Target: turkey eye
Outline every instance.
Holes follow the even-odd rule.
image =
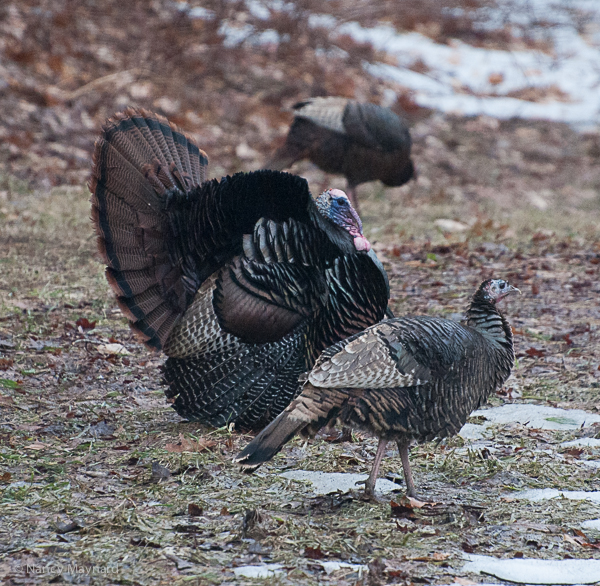
[[[500,289],[504,289],[505,287],[505,283],[503,282],[501,283],[500,284]]]
[[[347,203],[348,202],[344,199],[340,198],[341,199],[336,200],[339,205],[345,206]]]

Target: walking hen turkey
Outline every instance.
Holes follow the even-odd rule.
[[[358,210],[356,186],[365,182],[380,179],[386,186],[399,186],[409,181],[414,175],[413,163],[410,158],[411,138],[407,125],[392,110],[370,103],[361,103],[341,97],[325,97],[312,99],[294,104],[295,115],[285,143],[266,164],[264,168],[280,170],[291,167],[294,162],[304,159],[308,159],[326,172],[345,175],[348,185],[348,194],[354,207]]]
[[[286,407],[299,390],[298,376],[312,367],[322,349],[383,319],[390,293],[385,272],[363,234],[361,221],[343,192],[332,188],[313,201],[304,178],[271,170],[240,174],[206,182],[208,158],[192,141],[165,120],[145,111],[129,110],[108,121],[96,143],[91,185],[93,221],[98,235],[98,246],[107,266],[106,276],[116,294],[119,306],[148,347],[161,350],[169,357],[165,367],[166,395],[181,416],[215,426],[235,423],[238,429],[260,429]]]
[[[411,441],[424,441],[456,434],[464,424],[470,413],[481,405],[509,377],[514,361],[511,327],[496,306],[497,302],[508,294],[519,290],[502,280],[487,280],[478,288],[466,313],[466,324],[429,316],[405,317],[387,320],[336,344],[324,351],[309,374],[301,394],[234,459],[250,472],[270,459],[298,432],[306,436],[313,436],[322,427],[335,422],[372,432],[379,437],[379,444],[370,475],[364,489],[368,496],[373,496],[379,468],[387,444],[391,439],[397,442],[402,462],[408,496],[416,497],[416,493],[408,458],[408,448]]]

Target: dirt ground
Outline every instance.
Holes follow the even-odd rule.
[[[165,401],[160,370],[163,356],[151,354],[134,339],[112,297],[96,255],[85,186],[92,142],[102,118],[131,100],[169,115],[169,84],[145,78],[148,99],[131,97],[132,80],[115,90],[101,84],[67,99],[51,98],[64,75],[62,91],[71,91],[100,77],[93,60],[107,53],[92,52],[87,73],[80,53],[30,61],[25,33],[2,66],[12,81],[0,90],[0,104],[16,115],[0,125],[0,517],[0,572],[5,584],[250,584],[258,581],[235,575],[236,567],[277,562],[283,572],[258,582],[273,584],[471,584],[503,581],[463,571],[466,552],[503,558],[600,559],[600,536],[581,529],[581,521],[600,518],[600,506],[583,500],[517,501],[513,493],[530,488],[600,491],[600,469],[585,463],[599,457],[599,448],[564,448],[560,443],[580,437],[600,437],[600,425],[569,431],[535,430],[519,424],[495,425],[492,442],[473,445],[459,437],[414,447],[410,457],[418,489],[438,504],[419,509],[402,500],[403,483],[392,498],[401,507],[362,501],[359,492],[314,497],[310,484],[283,479],[280,472],[299,469],[367,473],[374,455],[376,439],[355,433],[352,442],[338,442],[335,432],[305,444],[296,439],[255,475],[243,475],[230,461],[250,438],[181,421]],[[418,179],[399,189],[385,189],[374,183],[358,188],[366,231],[390,276],[393,312],[457,317],[481,280],[492,275],[505,278],[524,292],[503,305],[515,333],[517,361],[513,375],[490,404],[535,404],[600,413],[600,280],[600,134],[580,134],[559,123],[454,118],[416,111],[411,119]],[[280,108],[322,80],[327,93],[341,93],[325,72],[291,85],[280,82],[281,94],[256,93],[255,81],[272,68],[266,61],[245,88],[237,71],[224,81],[214,71],[201,81],[208,105],[202,111],[191,74],[176,87],[190,86],[172,115],[209,153],[212,175],[257,167],[284,132],[290,116]],[[327,176],[306,162],[293,169],[309,179],[313,193],[326,186],[343,187],[343,178]],[[69,28],[75,3],[47,3],[57,26]],[[358,97],[375,99],[386,87],[361,77],[350,88]],[[37,12],[5,7],[13,21],[35,30]],[[79,34],[117,38],[116,29],[80,26],[69,41],[75,46]],[[173,28],[178,23],[155,4],[144,15],[150,32],[155,18]],[[326,560],[369,565],[369,573],[343,568],[326,573]],[[381,475],[399,474],[401,466],[396,451],[387,453]],[[130,67],[124,45],[115,44],[111,55],[121,68]],[[194,24],[182,29],[185,35],[210,33]],[[351,61],[344,70],[348,80],[361,69]],[[114,62],[106,61],[102,76],[110,75]],[[108,12],[117,19],[119,7],[115,1]],[[10,50],[5,29],[3,52]],[[171,57],[179,71],[187,66]]]

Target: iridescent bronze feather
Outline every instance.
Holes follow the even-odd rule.
[[[386,311],[389,294],[386,274],[364,237],[360,220],[343,192],[329,189],[314,202],[303,178],[271,170],[240,174],[207,182],[208,156],[167,120],[145,111],[128,110],[108,121],[96,144],[92,177],[92,217],[98,236],[98,248],[107,266],[106,276],[117,297],[118,305],[147,346],[167,353],[165,379],[169,387],[166,393],[179,415],[217,426],[233,423],[242,429],[260,428],[283,410],[299,390],[298,375],[311,368],[322,349],[380,320]]]

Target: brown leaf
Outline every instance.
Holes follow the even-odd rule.
[[[188,515],[193,516],[199,516],[203,515],[203,508],[198,505],[193,503],[189,503],[188,506]]]
[[[545,351],[537,349],[533,347],[531,347],[525,351],[526,354],[531,357],[538,357],[536,358],[542,357],[545,355]]]
[[[26,449],[39,450],[43,450],[47,448],[47,446],[46,445],[39,442],[35,442],[31,444],[23,447]]]
[[[400,501],[404,504],[408,504],[412,508],[417,508],[419,509],[425,507],[432,507],[439,503],[425,501],[421,501],[417,499],[410,497],[405,497]]]
[[[326,554],[321,550],[320,546],[315,547],[317,548],[307,547],[304,550],[304,556],[305,558],[318,560],[326,557]]]
[[[91,330],[95,328],[97,322],[95,321],[91,322],[86,318],[81,317],[75,322],[76,326],[80,327],[84,330]]]
[[[434,561],[442,561],[448,559],[451,555],[452,554],[448,553],[435,552],[432,557]]]
[[[566,450],[562,453],[572,456],[572,457],[579,458],[584,451],[584,449],[578,448],[571,448]]]
[[[10,482],[12,476],[10,472],[4,472],[0,477],[0,482],[6,482],[6,483]]]
[[[6,370],[11,367],[14,363],[13,359],[4,358],[0,358],[0,370]]]
[[[193,452],[200,452],[213,447],[218,444],[214,440],[200,439],[197,441],[186,439],[183,434],[179,434],[179,444],[168,443],[165,447],[166,451],[174,453]]]
[[[416,515],[415,515],[412,507],[403,505],[392,500],[390,501],[391,511],[391,517],[397,518],[416,519]]]

